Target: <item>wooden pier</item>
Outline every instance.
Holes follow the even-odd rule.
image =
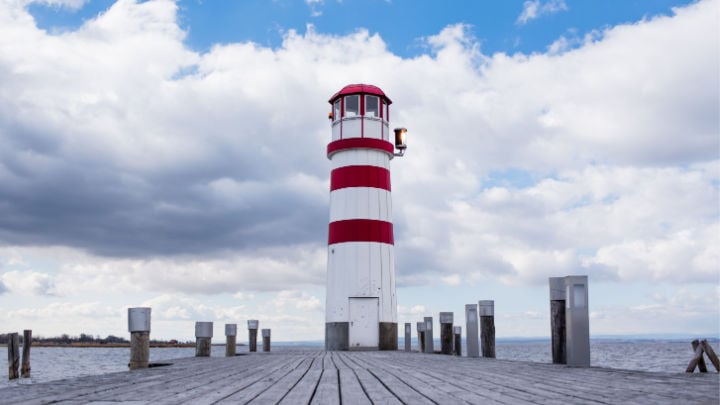
[[[714,404],[720,403],[720,378],[718,374],[657,373],[599,368],[573,368],[560,365],[403,352],[328,352],[317,350],[277,347],[274,352],[245,354],[234,357],[208,357],[186,358],[170,361],[173,365],[34,384],[22,384],[0,390],[1,404],[130,404],[462,404]]]

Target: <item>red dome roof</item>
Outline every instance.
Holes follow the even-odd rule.
[[[342,89],[336,93],[328,100],[331,105],[338,97],[345,95],[354,94],[367,94],[376,95],[381,97],[385,99],[388,105],[392,103],[392,102],[385,94],[381,89],[376,86],[372,85],[364,84],[351,84],[346,86]]]

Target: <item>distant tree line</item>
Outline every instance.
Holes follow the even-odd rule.
[[[114,344],[121,343],[130,343],[127,339],[109,334],[106,338],[102,338],[98,335],[94,337],[91,335],[82,333],[78,336],[70,336],[67,334],[63,334],[57,337],[51,337],[33,336],[33,342],[53,344],[91,343],[100,344],[106,344],[110,343]],[[0,344],[8,344],[8,334],[0,334]],[[23,337],[21,332],[19,336],[21,343],[23,338]]]

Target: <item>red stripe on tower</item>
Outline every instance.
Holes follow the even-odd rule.
[[[373,166],[347,166],[334,169],[331,173],[331,191],[352,187],[372,187],[391,191],[390,175],[390,171],[384,168]]]
[[[352,242],[373,242],[384,243],[394,245],[393,224],[389,222],[365,219],[351,219],[332,222],[329,225],[329,230],[328,245],[339,243]]]

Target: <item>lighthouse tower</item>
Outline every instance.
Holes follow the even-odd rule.
[[[405,128],[396,129],[395,144],[389,126],[389,108],[391,101],[379,87],[363,84],[352,84],[343,88],[329,99],[332,109],[331,113],[332,139],[327,148],[327,156],[331,163],[330,206],[326,295],[326,321],[325,344],[327,350],[397,350],[397,305],[395,287],[394,249],[390,171],[390,161],[395,156],[401,156],[405,146]],[[402,152],[396,155],[395,146]]]

